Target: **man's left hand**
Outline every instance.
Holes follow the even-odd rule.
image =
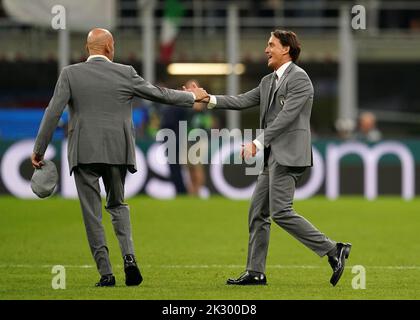
[[[257,150],[256,145],[252,142],[244,145],[242,145],[241,152],[240,154],[242,158],[247,159],[248,159],[255,156],[257,152]]]

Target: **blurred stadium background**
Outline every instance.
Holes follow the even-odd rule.
[[[43,112],[52,94],[58,73],[63,65],[86,60],[84,45],[87,29],[101,24],[113,30],[116,43],[116,61],[133,65],[146,80],[178,89],[189,79],[196,79],[208,92],[216,94],[244,92],[255,87],[268,71],[264,50],[270,31],[276,28],[287,28],[297,31],[303,46],[300,63],[309,74],[316,89],[312,119],[316,162],[311,181],[309,173],[297,198],[321,194],[334,198],[341,194],[363,194],[373,199],[376,193],[400,195],[405,198],[412,198],[420,181],[415,172],[419,169],[420,145],[417,141],[420,121],[420,92],[417,88],[420,48],[418,40],[420,29],[420,2],[416,1],[281,1],[270,0],[264,1],[151,1],[121,0],[91,1],[85,7],[82,1],[68,1],[67,30],[52,30],[51,25],[53,1],[4,1],[0,8],[0,31],[2,42],[0,50],[0,158],[2,162],[0,193],[33,198],[26,179],[32,174],[27,162],[31,140],[35,137]],[[145,193],[153,197],[168,198],[190,191],[187,168],[165,168],[154,164],[152,153],[157,152],[155,134],[160,127],[177,128],[176,123],[180,120],[188,121],[190,127],[215,128],[257,128],[258,108],[243,112],[218,112],[196,115],[181,109],[172,109],[140,100],[135,103],[134,114],[142,171],[129,188],[130,194]],[[200,195],[217,194],[232,198],[248,198],[253,180],[244,176],[242,166],[217,167],[205,166],[206,184]],[[75,197],[75,189],[68,182],[65,160],[61,155],[67,119],[65,114],[55,136],[54,159],[63,172],[59,191],[66,197]],[[229,74],[207,75],[209,68],[197,66],[189,75],[184,65],[176,70],[173,63],[213,63],[242,64],[241,70]],[[366,29],[353,30],[351,26],[353,5],[363,5],[366,10]],[[368,182],[362,168],[375,172],[375,156],[380,158],[378,174],[371,173],[376,181]],[[365,149],[365,145],[387,143],[376,149]],[[338,169],[336,163],[337,153],[344,152]],[[215,171],[223,170],[222,181]],[[359,125],[359,117],[363,114],[363,124]],[[358,139],[362,144],[350,144]],[[347,153],[360,154],[353,157]]]
[[[306,0],[249,0],[233,1],[211,0],[115,0],[64,1],[42,0],[34,1],[2,0],[0,6],[0,168],[1,235],[16,238],[16,250],[1,245],[2,269],[10,274],[13,281],[18,281],[20,271],[12,266],[31,264],[31,259],[23,262],[20,254],[27,254],[30,241],[16,236],[19,232],[29,237],[43,236],[50,225],[30,227],[29,222],[45,221],[58,209],[78,211],[77,202],[64,199],[77,197],[73,179],[68,174],[66,155],[66,130],[67,114],[63,116],[48,155],[58,166],[61,176],[56,199],[35,204],[22,199],[36,198],[28,185],[32,170],[29,159],[44,109],[52,95],[58,72],[64,65],[84,61],[87,57],[84,47],[87,31],[92,27],[108,27],[114,35],[116,50],[115,62],[132,64],[147,81],[178,89],[189,79],[196,79],[209,93],[218,94],[244,92],[257,86],[261,78],[272,70],[267,69],[264,51],[271,30],[290,29],[297,33],[302,43],[302,52],[299,64],[308,72],[315,89],[312,122],[315,166],[305,176],[297,191],[297,199],[311,199],[298,204],[314,215],[309,217],[340,238],[346,236],[367,251],[356,258],[379,267],[372,272],[383,272],[391,263],[396,266],[386,276],[376,273],[374,281],[388,279],[379,298],[417,298],[419,262],[415,255],[408,258],[399,251],[416,252],[418,248],[414,230],[420,182],[420,92],[418,88],[420,67],[420,1],[370,0],[348,1]],[[158,228],[167,224],[167,234],[177,232],[168,227],[179,222],[171,219],[154,222],[153,212],[160,209],[159,199],[169,199],[188,194],[202,198],[213,196],[207,202],[186,198],[170,201],[164,211],[189,212],[186,217],[197,234],[184,230],[186,237],[206,237],[195,246],[182,246],[186,238],[176,238],[172,252],[183,252],[177,261],[169,256],[155,260],[154,253],[165,251],[163,234],[156,238],[155,247],[146,249],[143,258],[154,264],[217,264],[221,261],[237,265],[245,260],[247,200],[251,196],[255,176],[245,176],[245,166],[229,165],[205,165],[199,168],[188,165],[159,165],[154,160],[160,149],[155,137],[160,127],[178,129],[178,121],[188,121],[189,128],[239,128],[257,129],[259,112],[256,107],[241,113],[220,111],[199,113],[137,100],[133,110],[137,139],[139,172],[127,179],[127,196],[144,195],[153,199],[140,199],[134,206],[150,225]],[[228,244],[218,253],[207,247],[206,227],[223,237],[223,230],[214,217],[223,215],[225,209],[233,214],[226,220],[241,229],[224,242]],[[56,4],[63,4],[67,13],[67,29],[53,30],[51,7]],[[73,259],[68,264],[90,263],[87,245],[80,254],[74,243],[64,259]],[[352,29],[352,20],[358,14],[350,12],[356,4],[366,9],[366,29]],[[329,292],[319,292],[306,269],[310,288],[304,287],[300,293],[310,298],[337,297]],[[52,228],[66,232],[61,225],[65,221],[77,221],[77,233],[83,234],[80,216],[67,214]],[[371,254],[386,249],[384,243],[396,234],[407,236],[377,259]],[[147,246],[148,227],[138,223],[137,244],[140,248]],[[183,295],[164,291],[163,297],[193,298],[198,287],[193,286]],[[37,261],[39,266],[57,263],[53,253],[44,252]],[[2,297],[25,297],[21,291],[14,292],[10,284],[3,283]],[[274,263],[299,264],[302,260],[297,256],[291,257],[284,253]],[[355,213],[365,212],[368,217],[362,230],[353,218]],[[219,297],[264,298],[261,294],[246,296],[236,292],[225,292]],[[413,287],[405,292],[396,279],[404,274]],[[349,228],[335,229],[336,208]],[[208,63],[227,63],[227,69],[213,75],[214,66],[209,69]],[[229,268],[228,274],[215,271],[211,274],[222,284],[225,276],[237,271]],[[285,238],[277,238],[277,255],[283,245],[295,246]],[[26,297],[53,297],[44,288]],[[154,276],[169,275],[170,267],[163,272],[145,268]],[[374,297],[376,293],[356,296],[350,290],[345,297],[353,298]],[[52,247],[39,240],[34,242],[40,250]],[[188,73],[186,63],[203,63]],[[202,298],[218,298],[219,287],[212,292]],[[266,298],[287,297],[274,290]],[[226,199],[243,199],[237,205]],[[313,260],[304,258],[303,264],[314,264]],[[190,213],[197,210],[203,216],[199,218]],[[196,279],[206,276],[201,268]],[[395,217],[405,210],[409,216]],[[28,225],[23,225],[19,218],[24,216]],[[296,280],[289,280],[288,285],[296,285]],[[293,277],[294,271],[289,271],[287,278]],[[316,216],[318,209],[327,211]],[[51,236],[45,241],[58,241]],[[68,239],[75,239],[68,230]],[[228,256],[233,249],[237,256]],[[324,199],[339,199],[333,203]],[[67,243],[58,244],[64,250]],[[151,293],[148,297],[160,297]]]

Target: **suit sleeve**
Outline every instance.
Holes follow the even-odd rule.
[[[259,86],[245,93],[234,96],[226,95],[216,95],[217,103],[214,108],[221,109],[240,110],[249,108],[260,105],[260,86]]]
[[[59,120],[65,108],[69,101],[71,96],[71,92],[66,68],[64,68],[61,73],[55,87],[54,93],[45,111],[36,139],[34,147],[33,152],[40,155],[44,155],[49,143],[56,128]]]
[[[192,93],[179,90],[175,90],[156,86],[150,83],[139,76],[133,67],[131,67],[132,87],[133,95],[148,100],[160,103],[169,104],[178,106],[183,107],[192,107],[194,103],[194,97]]]
[[[290,81],[286,99],[282,110],[278,114],[276,118],[256,139],[265,146],[268,147],[274,139],[284,132],[288,127],[289,125],[293,123],[300,113],[305,105],[306,101],[313,95],[313,89],[310,81],[307,75],[303,73],[299,73],[296,78]]]

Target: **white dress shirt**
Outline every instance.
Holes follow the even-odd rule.
[[[293,61],[289,61],[285,63],[281,66],[275,71],[277,75],[276,87],[278,84],[279,79],[283,76],[283,75],[285,71],[292,62]]]
[[[91,55],[87,58],[86,62],[87,60],[87,62],[94,58],[102,58],[108,61],[108,62],[112,62],[109,58],[104,55],[99,55],[100,54],[96,55]]]

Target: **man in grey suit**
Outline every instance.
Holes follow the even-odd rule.
[[[63,68],[55,88],[54,94],[44,114],[33,150],[32,163],[35,168],[41,168],[44,154],[63,111],[68,103],[70,117],[68,131],[68,158],[70,174],[74,174],[90,248],[101,277],[96,286],[114,286],[115,282],[109,256],[103,227],[99,178],[103,178],[106,194],[106,210],[111,214],[113,227],[118,239],[124,262],[125,280],[126,285],[139,285],[143,280],[136,262],[131,231],[129,208],[124,202],[124,183],[127,170],[131,173],[136,172],[135,145],[134,129],[132,119],[132,101],[135,96],[158,102],[191,108],[195,102],[207,97],[205,90],[196,87],[192,92],[187,92],[157,87],[149,83],[139,76],[132,66],[114,63],[114,42],[111,33],[104,29],[93,29],[87,36],[87,49],[90,55],[86,62],[75,64]]]
[[[344,269],[345,260],[349,255],[351,244],[337,243],[331,240],[318,230],[308,221],[294,211],[292,207],[296,183],[308,167],[312,166],[312,157],[310,119],[314,89],[306,72],[295,64],[301,49],[296,34],[290,31],[277,30],[271,33],[265,52],[268,58],[268,66],[275,71],[264,77],[258,87],[246,93],[235,96],[211,95],[206,100],[209,108],[241,110],[255,106],[260,106],[260,126],[262,133],[251,143],[244,145],[240,155],[245,158],[254,157],[259,150],[264,151],[264,167],[258,178],[256,187],[253,194],[249,211],[249,235],[248,256],[246,270],[238,279],[229,279],[226,284],[235,285],[253,285],[266,284],[265,270],[270,230],[270,215],[272,220],[298,240],[321,257],[327,254],[333,271],[330,282],[335,286],[340,278]]]

